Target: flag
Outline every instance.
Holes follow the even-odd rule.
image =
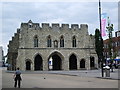
[[[107,13],[103,13],[102,15],[101,13],[101,33],[102,37],[106,36],[106,30],[105,30],[107,18]]]

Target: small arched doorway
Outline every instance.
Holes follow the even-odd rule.
[[[72,54],[69,59],[69,69],[72,70],[77,70],[77,59],[75,55],[73,54]]]
[[[36,56],[34,62],[34,70],[43,70],[43,62],[42,58],[39,54],[37,55]]]
[[[26,70],[31,70],[31,62],[30,61],[26,61]]]
[[[83,68],[81,69],[85,68],[85,60],[83,58],[80,62],[80,68]]]
[[[93,56],[91,56],[90,59],[90,67],[91,69],[95,69],[95,61]]]
[[[55,52],[51,54],[48,59],[48,66],[49,70],[62,70],[62,65],[63,57],[59,52]]]

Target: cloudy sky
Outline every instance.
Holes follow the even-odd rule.
[[[44,23],[46,22],[51,24],[52,23],[58,23],[63,24],[61,23],[70,24],[88,24],[89,35],[90,34],[94,34],[96,28],[99,28],[99,23],[98,8],[98,4],[97,0],[94,2],[86,2],[88,1],[82,2],[63,2],[65,1],[60,2],[56,2],[55,0],[52,2],[34,2],[36,1],[28,2],[10,2],[9,0],[6,2],[4,1],[0,2],[0,13],[1,11],[0,18],[0,27],[2,27],[0,31],[0,36],[2,36],[0,39],[0,46],[3,46],[5,54],[7,53],[7,46],[9,42],[9,40],[11,40],[14,35],[14,34],[20,26],[21,22],[27,22],[31,19],[33,22],[38,23]],[[114,30],[117,31],[118,29],[118,2],[110,2],[106,1],[108,2],[102,2],[102,13],[107,13],[107,14],[110,18],[111,23],[114,24]]]

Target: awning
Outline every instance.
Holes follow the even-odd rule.
[[[120,61],[120,59],[113,59],[116,61]]]
[[[120,59],[112,59],[112,60],[116,61],[120,61]],[[110,59],[108,60],[106,61],[110,61]]]

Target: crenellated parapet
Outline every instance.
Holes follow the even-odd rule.
[[[21,28],[28,29],[35,29],[35,30],[40,28],[39,23],[34,23],[30,20],[29,19],[28,23],[21,23]]]
[[[46,28],[50,28],[49,23],[42,23],[42,27],[43,29]]]
[[[69,24],[63,24],[62,23],[61,28],[65,29],[69,29]]]
[[[34,30],[42,28],[40,29],[46,29],[59,30],[63,29],[76,30],[74,29],[79,30],[88,29],[88,25],[86,24],[79,24],[81,25],[77,24],[70,24],[72,25],[66,24],[61,24],[61,25],[58,23],[52,23],[51,25],[48,23],[41,23],[41,25],[38,23],[33,23],[30,19],[28,23],[21,23],[21,28],[29,29],[33,29],[31,30],[36,29]],[[41,26],[41,27],[40,28],[40,26]]]
[[[79,29],[79,25],[77,24],[71,24],[71,28],[74,29]]]

